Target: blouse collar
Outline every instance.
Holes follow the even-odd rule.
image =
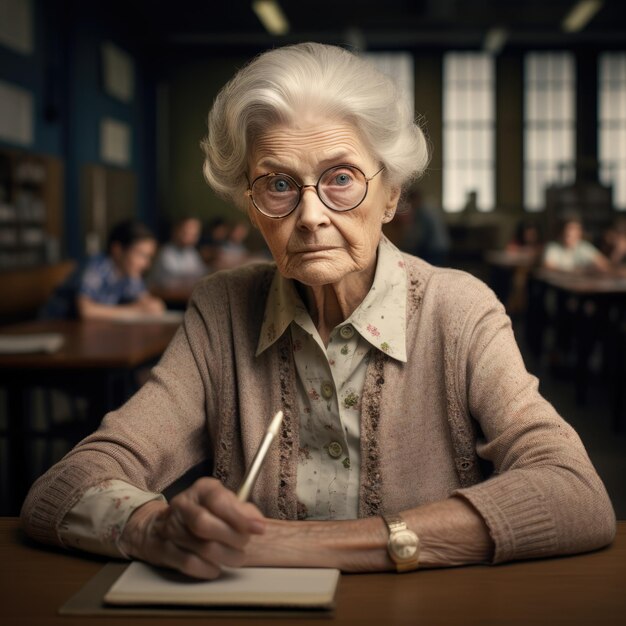
[[[386,237],[382,236],[377,251],[377,265],[372,286],[359,306],[338,328],[350,325],[369,343],[375,348],[402,362],[406,362],[406,316],[407,282],[404,261],[401,253]],[[293,280],[284,277],[276,270],[270,287],[256,353],[257,356],[273,344],[287,329],[293,321],[310,333],[314,326],[307,309],[297,291]]]

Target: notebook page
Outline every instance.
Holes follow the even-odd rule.
[[[220,577],[212,581],[199,581],[170,570],[156,568],[140,562],[132,562],[104,596],[105,602],[112,604],[192,605],[213,606],[270,606],[331,608],[340,574],[336,569],[274,568],[243,568],[237,569],[225,568]]]

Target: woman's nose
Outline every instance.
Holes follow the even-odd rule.
[[[314,185],[306,185],[302,187],[300,203],[297,209],[298,215],[297,224],[299,228],[313,231],[330,223],[328,212],[331,211],[321,201]]]

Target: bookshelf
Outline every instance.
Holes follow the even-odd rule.
[[[63,245],[62,219],[63,215],[63,162],[55,157],[17,150],[0,149],[0,272],[4,272],[44,266],[59,261]]]

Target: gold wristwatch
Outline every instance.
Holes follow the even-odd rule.
[[[389,555],[395,564],[398,572],[404,572],[413,570],[418,568],[419,562],[419,539],[417,535],[409,529],[403,519],[398,515],[384,515],[383,518],[389,530],[389,537],[387,546]]]

